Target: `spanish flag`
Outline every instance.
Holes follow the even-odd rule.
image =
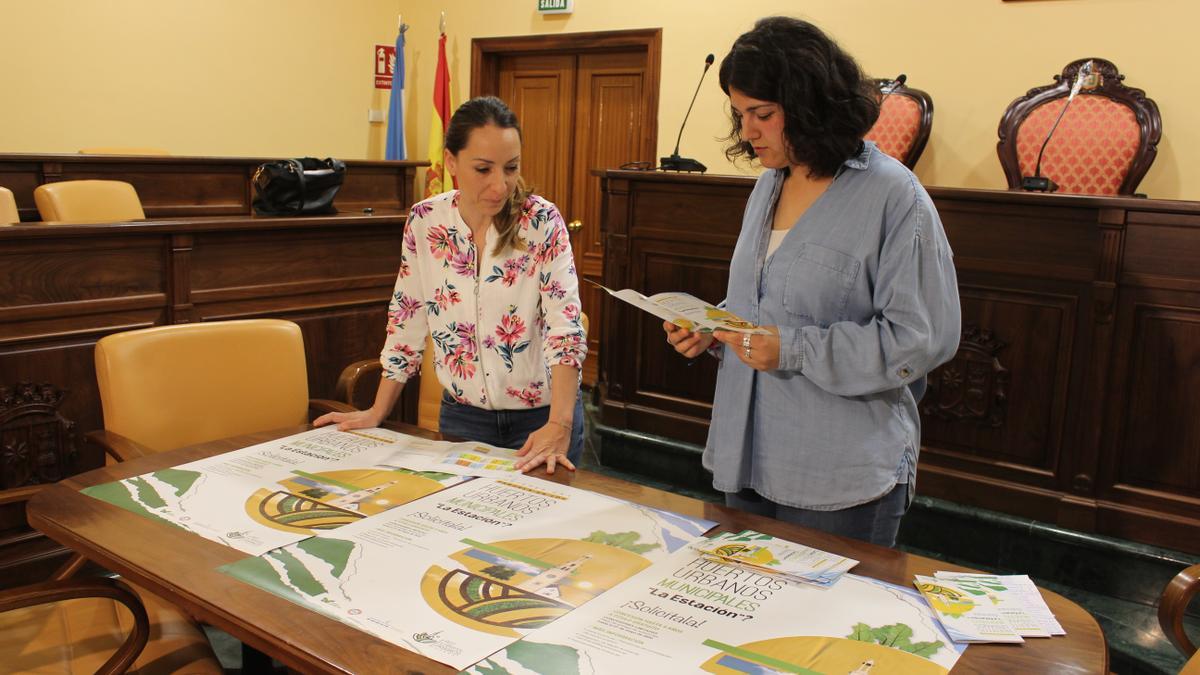
[[[450,96],[450,79],[446,54],[446,34],[441,32],[439,39],[437,63],[433,96],[433,117],[430,128],[428,159],[431,165],[426,171],[424,197],[427,198],[449,190],[455,187],[453,179],[444,166],[444,139],[451,115]]]

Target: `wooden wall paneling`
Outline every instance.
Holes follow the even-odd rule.
[[[577,110],[575,129],[578,146],[575,155],[583,160],[569,163],[573,200],[570,211],[563,216],[569,221],[579,221],[580,228],[572,237],[578,272],[583,279],[598,282],[602,279],[604,253],[600,222],[602,196],[599,177],[592,172],[599,167],[621,165],[653,156],[653,148],[645,147],[647,121],[642,102],[645,96],[647,56],[643,50],[596,54],[590,53],[580,54],[578,60]],[[583,311],[588,314],[592,325],[599,326],[606,320],[602,298],[603,290],[582,282],[580,291]],[[589,359],[585,364],[585,381],[594,382],[598,379],[599,359]],[[588,338],[591,354],[600,354],[598,331]]]
[[[528,186],[557,205],[565,214],[570,212],[569,169],[573,158],[574,140],[572,132],[575,115],[576,56],[568,54],[535,54],[503,57],[499,65],[499,91],[506,93],[506,102],[517,116],[524,130],[521,154],[521,172]]]
[[[251,212],[247,188],[253,170],[248,164],[225,162],[194,164],[139,163],[133,160],[119,163],[105,162],[64,162],[62,173],[54,177],[56,181],[85,180],[120,180],[133,184],[148,218],[167,218],[206,215],[239,215]]]
[[[11,190],[17,203],[19,213],[22,221],[40,220],[33,198],[33,192],[36,187],[44,182],[41,162],[31,159],[24,160],[0,155],[0,185]]]
[[[602,283],[610,288],[621,289],[628,279],[628,233],[631,217],[630,180],[621,178],[610,177],[600,173],[601,187],[604,197],[601,207],[600,225],[606,254],[604,264]],[[602,420],[606,424],[620,428],[628,428],[628,420],[623,410],[626,398],[625,383],[629,380],[625,366],[628,350],[606,349],[600,352],[598,382]],[[602,295],[604,322],[592,324],[591,331],[599,337],[602,345],[625,344],[627,336],[631,334],[632,314],[619,310],[620,300]]]
[[[963,334],[956,358],[930,375],[928,391],[920,406],[923,421],[922,435],[926,464],[935,459],[940,465],[1048,488],[1058,487],[1058,471],[1069,392],[1068,386],[1074,349],[1077,297],[1066,292],[1060,295],[983,287],[960,279],[960,298],[963,314]]]
[[[197,303],[269,294],[298,294],[386,285],[389,289],[394,284],[399,264],[402,243],[400,233],[392,226],[383,225],[378,227],[346,229],[340,232],[303,230],[291,231],[208,232],[195,235],[191,258],[190,284],[193,301]]]
[[[1138,489],[1189,496],[1194,500],[1200,496],[1200,415],[1196,415],[1196,392],[1200,390],[1200,331],[1200,309],[1184,309],[1170,301],[1169,294],[1139,294],[1133,298],[1131,310],[1133,336],[1129,343],[1128,364],[1128,396],[1123,418],[1125,428],[1120,439],[1124,449],[1113,477],[1113,490]]]

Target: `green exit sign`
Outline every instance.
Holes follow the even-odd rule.
[[[572,13],[573,9],[573,0],[537,0],[537,7],[539,12],[545,14],[563,14]]]

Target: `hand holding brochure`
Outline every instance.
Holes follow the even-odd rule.
[[[696,544],[694,548],[706,557],[799,581],[820,586],[832,586],[846,572],[857,565],[858,561],[751,530],[738,533],[726,533]]]
[[[631,289],[616,291],[599,284],[594,284],[611,295],[664,320],[691,331],[706,333],[710,333],[714,330],[725,330],[734,332],[756,334],[768,334],[768,331],[749,322],[735,315],[688,294],[679,292],[666,292],[647,297]]]

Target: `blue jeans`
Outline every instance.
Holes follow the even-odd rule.
[[[488,410],[457,402],[447,393],[443,392],[439,418],[439,429],[441,433],[506,448],[519,449],[525,442],[530,434],[548,423],[550,406],[529,409],[511,410]],[[578,467],[583,451],[584,420],[582,394],[578,394],[576,402],[571,433],[571,440],[567,458]]]
[[[894,547],[900,522],[907,508],[908,484],[897,484],[889,493],[873,501],[841,510],[821,511],[785,506],[770,501],[748,487],[736,493],[725,493],[725,501],[727,506],[790,523],[860,540],[887,547]]]

